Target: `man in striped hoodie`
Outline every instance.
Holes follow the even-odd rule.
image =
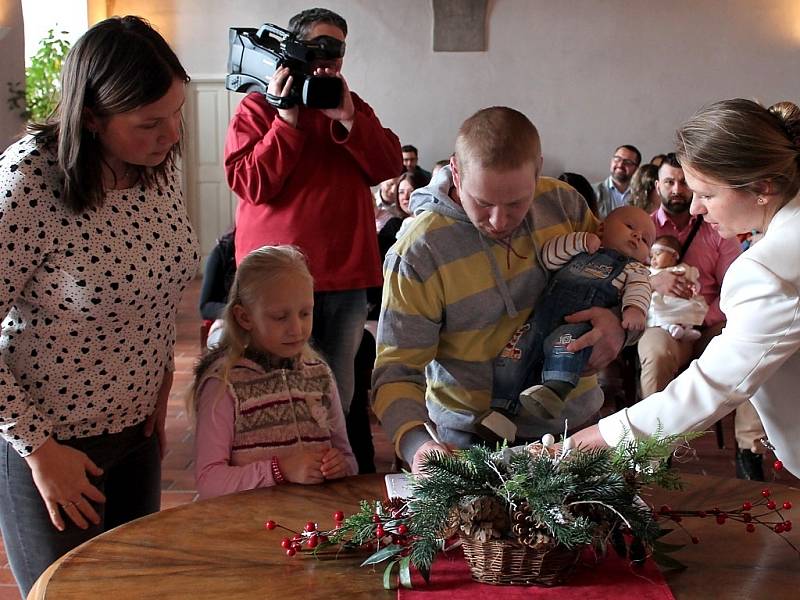
[[[490,411],[493,361],[528,317],[549,278],[539,259],[542,244],[551,237],[576,231],[593,231],[598,227],[584,200],[567,184],[540,176],[542,161],[540,141],[536,128],[521,112],[501,106],[480,110],[464,122],[457,137],[455,152],[449,167],[441,169],[430,185],[412,194],[413,224],[388,253],[384,264],[383,306],[378,331],[378,351],[373,377],[374,409],[399,453],[416,471],[423,455],[432,450],[448,451],[446,447],[433,441],[424,424],[435,424],[441,443],[464,448],[480,440],[475,431]],[[601,407],[603,398],[594,375],[580,379],[562,416],[549,420],[521,414],[515,420],[517,440],[535,439],[544,434],[563,431],[566,419],[571,429],[587,422]],[[577,321],[589,321],[594,328],[568,347],[572,352],[594,345],[588,368],[601,369],[618,354],[626,338],[618,317],[608,309],[594,307],[571,316]]]

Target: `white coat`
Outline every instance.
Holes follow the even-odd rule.
[[[720,306],[727,318],[727,324],[721,334],[712,340],[703,354],[661,392],[652,395],[633,406],[602,419],[599,423],[600,432],[607,444],[614,445],[624,437],[641,437],[655,433],[660,423],[663,435],[703,430],[747,400],[751,398],[777,456],[794,475],[800,476],[800,334],[800,194],[778,211],[770,223],[762,240],[737,258],[728,269],[721,288]]]

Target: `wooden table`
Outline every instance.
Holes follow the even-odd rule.
[[[120,600],[148,598],[235,599],[268,598],[290,599],[373,598],[390,600],[396,593],[383,590],[380,572],[358,567],[360,558],[344,557],[334,560],[316,560],[309,556],[286,557],[280,545],[281,532],[264,530],[263,523],[269,518],[296,529],[312,519],[324,527],[332,524],[332,513],[339,509],[352,514],[361,499],[380,498],[384,495],[383,477],[372,475],[316,486],[280,486],[184,505],[121,526],[82,545],[49,567],[30,592],[28,599],[86,600],[93,597]],[[800,598],[800,557],[775,534],[760,527],[750,535],[741,524],[729,522],[720,527],[713,518],[684,520],[685,526],[702,541],[698,545],[689,544],[674,556],[690,567],[684,572],[667,574],[666,579],[677,599]],[[687,509],[734,508],[746,499],[760,497],[761,483],[686,475],[686,489],[680,493],[658,491],[649,501]],[[790,500],[800,512],[800,490],[774,485],[776,501]],[[674,532],[665,541],[687,544],[689,538]],[[794,529],[787,538],[800,547],[800,535]]]

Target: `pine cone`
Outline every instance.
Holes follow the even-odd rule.
[[[467,536],[480,541],[485,541],[502,537],[509,529],[509,520],[506,509],[498,499],[487,496],[467,498],[459,502],[457,513],[461,531]]]
[[[555,545],[555,541],[547,529],[532,516],[530,508],[526,502],[523,502],[518,505],[518,509],[512,514],[512,520],[511,531],[515,538],[521,543],[529,546],[535,549],[539,549]]]

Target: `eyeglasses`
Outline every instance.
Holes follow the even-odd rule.
[[[629,159],[626,159],[620,156],[615,155],[612,160],[614,164],[621,164],[627,167],[636,167],[637,163]]]

